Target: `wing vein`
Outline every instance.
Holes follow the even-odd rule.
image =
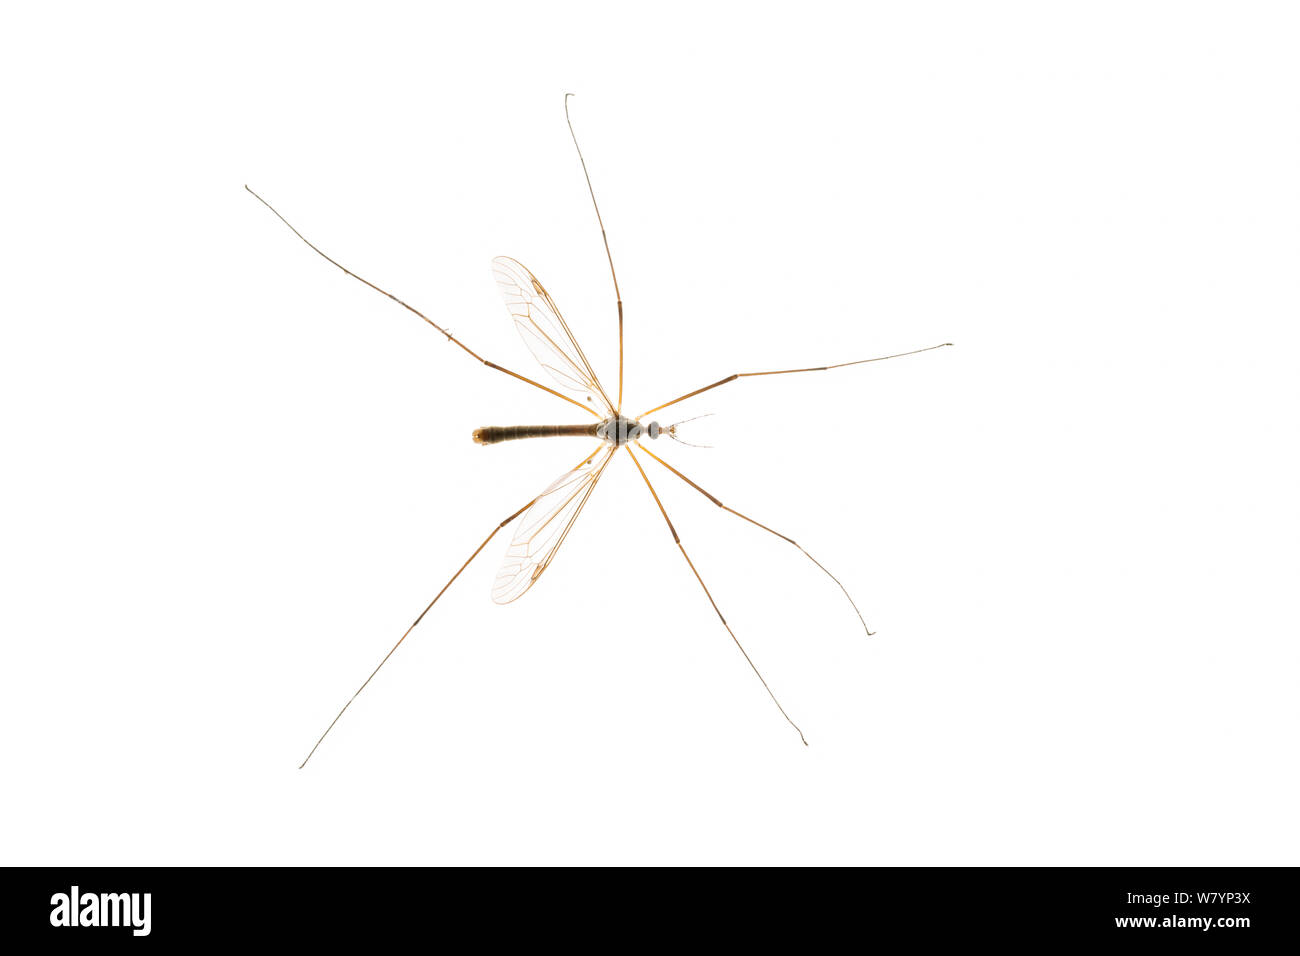
[[[492,597],[497,604],[511,603],[526,593],[548,568],[576,522],[616,449],[602,445],[575,468],[558,477],[533,503],[517,525],[494,582]]]

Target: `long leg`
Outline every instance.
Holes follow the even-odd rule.
[[[334,265],[346,274],[388,297],[420,318],[472,357],[487,367],[503,373],[533,386],[583,409],[599,419],[601,414],[586,405],[535,381],[483,358],[454,337],[448,330],[438,325],[418,310],[392,294],[354,273],[326,254],[307,239],[272,206],[245,184],[245,189],[256,198],[274,214],[300,239],[310,248],[327,261]]]
[[[682,545],[679,537],[659,497],[642,466],[630,446],[624,445],[641,475],[667,523],[676,544],[701,586],[722,623],[784,718],[798,733],[803,743],[807,747],[807,741],[802,732],[785,711],[767,683],[725,619],[699,573]]]
[[[318,740],[300,766],[302,769],[350,705],[369,683],[406,638],[429,612],[433,606],[468,566],[481,552],[496,534],[533,504],[535,498],[503,521],[491,532],[454,574],[398,640],[339,712]]]
[[[938,345],[912,351],[819,367],[740,373],[733,374],[714,383],[691,391],[672,400],[656,406],[637,416],[638,420],[659,410],[741,378],[828,370],[879,361],[916,354],[951,345],[953,343],[943,343]]]
[[[793,545],[828,576],[842,591],[857,615],[867,635],[871,636],[875,633],[870,631],[856,604],[845,587],[830,571],[793,539],[728,506],[651,451],[638,441],[638,448],[722,509],[735,515]]]
[[[618,401],[615,412],[621,415],[621,404],[623,389],[623,305],[606,232],[587,168],[569,115],[568,98],[574,94],[566,93],[564,99],[565,116],[579,157],[596,213],[611,272],[617,303],[619,342],[619,378]]]

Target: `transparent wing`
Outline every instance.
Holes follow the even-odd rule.
[[[494,582],[492,597],[497,604],[510,603],[522,596],[548,567],[580,513],[615,450],[615,446],[602,446],[580,465],[557,479],[536,499],[519,521],[512,540]]]
[[[586,357],[549,294],[532,273],[518,261],[508,257],[496,257],[492,262],[494,277],[523,340],[538,361],[561,386],[583,397],[612,416],[615,410]]]

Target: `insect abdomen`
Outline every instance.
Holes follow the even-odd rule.
[[[590,425],[528,425],[506,426],[487,426],[475,429],[471,435],[476,443],[485,445],[519,439],[545,437],[597,437],[598,422]]]

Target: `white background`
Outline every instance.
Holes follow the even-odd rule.
[[[26,864],[423,863],[1296,864],[1297,258],[1300,248],[1297,32],[1285,5],[1251,4],[321,4],[34,6],[9,11],[0,50],[4,118],[0,372],[3,442],[0,860]],[[581,420],[574,408],[475,364],[420,321],[318,258],[245,191],[248,182],[334,258],[429,313],[489,359],[538,376],[496,295],[488,260],[515,255],[545,280],[609,386],[616,377],[614,303],[598,232],[562,113],[566,91],[601,202],[626,303],[629,412],[736,372],[844,361],[953,341],[956,348],[830,373],[742,380],[680,406],[710,450],[654,446],[726,503],[795,538],[848,585],[878,636],[867,639],[836,586],[789,545],[721,511],[658,466],[650,474],[721,608],[812,746],[802,748],[720,626],[629,461],[616,460],[547,576],[520,602],[501,609],[487,595],[507,536],[495,539],[362,695],[304,771],[296,767],[325,725],[424,604],[491,529],[587,452],[575,439],[477,448],[474,426]]]

